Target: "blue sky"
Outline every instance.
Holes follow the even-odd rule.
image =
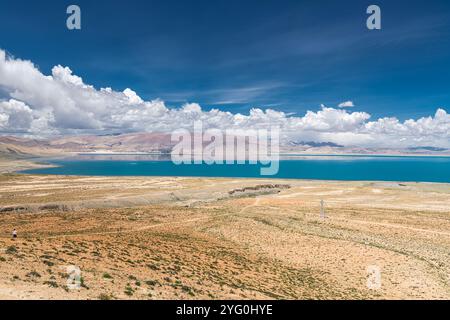
[[[115,90],[133,89],[145,100],[161,98],[170,106],[180,106],[187,102],[197,102],[206,109],[215,108],[228,111],[246,113],[251,107],[272,108],[301,116],[308,110],[320,110],[320,104],[334,107],[341,102],[351,100],[356,104],[354,111],[363,110],[374,117],[395,116],[401,120],[434,114],[438,107],[449,108],[450,101],[450,3],[446,1],[305,1],[225,0],[97,1],[48,1],[0,0],[0,47],[16,57],[33,61],[44,74],[50,74],[53,66],[57,64],[68,66],[88,83],[97,87],[111,87]],[[78,4],[82,11],[82,31],[68,31],[65,26],[66,9],[69,4]],[[365,27],[366,9],[369,4],[378,4],[382,11],[382,31],[370,31]]]

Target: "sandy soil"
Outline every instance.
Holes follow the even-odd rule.
[[[0,174],[0,299],[342,299],[450,299],[450,185],[376,182],[327,182],[290,180],[166,178],[129,178],[41,176]],[[72,289],[68,280],[67,266],[75,266],[81,270],[81,287]],[[380,271],[380,287],[368,286],[374,269]],[[320,200],[325,202],[326,219],[320,216]],[[9,236],[14,227],[18,230],[19,238],[13,241]]]

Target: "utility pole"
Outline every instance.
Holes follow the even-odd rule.
[[[324,200],[321,200],[320,202],[321,206],[320,211],[320,217],[322,218],[326,218],[324,206]]]

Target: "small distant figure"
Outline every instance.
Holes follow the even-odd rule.
[[[320,203],[321,204],[320,215],[321,218],[326,218],[326,216],[324,206],[324,200],[321,200]]]
[[[12,238],[15,239],[17,238],[17,232],[15,228],[12,232]]]

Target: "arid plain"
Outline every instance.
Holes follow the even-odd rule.
[[[145,178],[77,177],[7,174],[0,174],[0,299],[320,299],[450,299],[450,184],[376,182],[345,182],[281,180],[181,178],[151,177]],[[77,266],[81,271],[81,288],[72,290],[68,284],[67,266]],[[375,266],[381,273],[381,287],[368,287],[369,271]],[[325,204],[326,219],[320,216],[320,200]],[[18,239],[11,240],[11,230],[18,230]]]

